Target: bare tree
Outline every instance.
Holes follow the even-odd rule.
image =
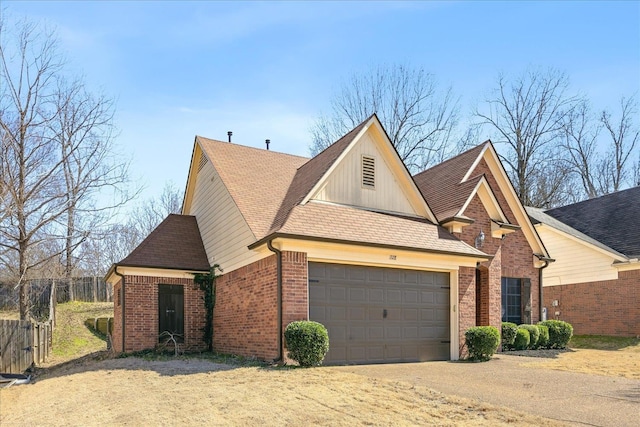
[[[364,74],[354,74],[343,84],[341,89],[331,100],[332,115],[320,117],[311,128],[312,140],[310,150],[313,156],[323,150],[374,113],[379,117],[399,155],[411,171],[417,172],[444,159],[448,155],[449,141],[458,119],[458,101],[452,93],[451,88],[440,91],[434,77],[423,69],[398,65],[396,66],[380,66]]]
[[[57,113],[55,119],[52,123],[51,132],[59,146],[64,176],[65,199],[67,208],[64,214],[65,226],[65,236],[63,260],[65,277],[71,279],[79,261],[74,255],[77,249],[91,234],[102,227],[110,218],[116,208],[131,200],[131,196],[124,190],[129,184],[128,163],[122,161],[113,151],[114,142],[113,138],[114,130],[113,119],[114,109],[112,100],[103,95],[95,96],[87,92],[82,82],[77,80],[70,83],[63,79],[59,79],[55,106]],[[105,197],[106,192],[113,193],[112,197]]]
[[[636,148],[640,147],[639,141],[640,137],[640,123],[634,122],[634,118],[637,119],[638,111],[638,106],[637,99],[633,96],[625,99],[624,96],[620,102],[621,111],[618,120],[614,121],[610,112],[603,111],[600,119],[605,129],[610,137],[610,147],[604,161],[601,166],[600,174],[602,180],[601,185],[603,189],[606,189],[606,193],[620,190],[628,180],[633,186],[633,167],[630,163],[630,159]]]
[[[588,102],[585,100],[565,116],[563,148],[567,154],[566,159],[570,168],[575,175],[579,177],[584,192],[589,199],[603,194],[604,190],[600,185],[599,172],[602,159],[598,149],[598,144],[601,127],[594,118]]]
[[[172,182],[166,182],[162,192],[159,197],[150,197],[132,209],[129,220],[129,225],[137,230],[139,237],[144,238],[155,229],[166,216],[172,213],[180,213],[182,205],[182,191],[178,190]]]
[[[3,20],[0,24],[0,136],[2,143],[2,156],[0,160],[2,174],[3,212],[0,218],[0,263],[15,279],[19,285],[20,315],[23,320],[28,316],[29,302],[27,281],[30,277],[30,272],[66,252],[70,235],[72,251],[78,240],[75,222],[81,213],[87,213],[96,207],[91,200],[97,190],[96,182],[114,177],[111,175],[94,178],[105,170],[105,163],[100,150],[109,144],[94,144],[98,140],[103,141],[101,129],[110,129],[107,125],[111,118],[110,105],[101,98],[91,106],[92,98],[87,96],[81,83],[68,86],[61,85],[65,71],[65,64],[54,32],[27,21],[22,21],[9,28]],[[115,188],[122,182],[116,180],[109,183]],[[69,217],[74,217],[71,228],[69,233]]]
[[[132,208],[128,214],[128,221],[120,224],[107,224],[97,229],[85,240],[81,243],[80,252],[78,256],[80,268],[83,274],[94,275],[104,275],[111,265],[123,259],[141,243],[159,224],[170,213],[180,213],[182,202],[182,191],[178,190],[173,183],[167,181],[160,196],[148,198]]]
[[[476,115],[485,125],[489,125],[495,132],[495,142],[502,146],[503,150],[498,150],[514,185],[517,195],[523,204],[540,207],[548,207],[561,204],[568,198],[562,191],[568,187],[562,182],[570,178],[564,174],[542,175],[541,172],[557,161],[558,152],[549,148],[559,145],[567,117],[580,101],[579,97],[567,94],[569,82],[567,77],[562,73],[553,69],[545,71],[529,70],[517,78],[509,79],[503,75],[499,76],[495,93],[487,102],[487,111],[476,110]],[[545,177],[544,182],[536,182],[536,178]],[[545,191],[540,191],[543,183]],[[559,167],[560,163],[553,166]]]

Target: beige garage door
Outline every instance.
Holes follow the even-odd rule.
[[[382,363],[436,360],[448,360],[450,355],[449,273],[406,270],[309,262],[309,293],[310,319],[324,324],[329,331],[330,347],[324,364],[349,364]]]

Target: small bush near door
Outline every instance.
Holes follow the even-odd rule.
[[[528,329],[518,328],[515,340],[514,345],[515,350],[525,350],[528,348],[530,341],[530,335]]]
[[[529,332],[530,340],[528,345],[528,349],[535,349],[538,343],[540,332],[537,326],[536,325],[524,324],[523,324],[518,326],[519,329],[525,329]]]
[[[329,339],[327,330],[322,324],[312,321],[296,321],[287,325],[284,333],[289,357],[297,362],[300,366],[307,367],[320,365],[329,349]]]
[[[479,326],[471,328],[465,332],[466,343],[469,353],[469,360],[485,361],[491,359],[491,358],[497,349],[500,342],[500,334],[497,328],[492,326]]]
[[[539,330],[539,336],[536,348],[540,349],[541,348],[545,348],[548,346],[549,340],[549,329],[546,325],[538,324],[537,326]]]
[[[515,323],[507,322],[503,322],[501,327],[502,333],[501,335],[502,339],[502,349],[505,350],[512,348],[514,343],[518,327]]]
[[[566,322],[557,320],[547,320],[539,323],[542,325],[548,327],[549,331],[549,341],[548,348],[565,349],[573,334],[573,329],[572,325]]]

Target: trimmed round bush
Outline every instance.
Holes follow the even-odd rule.
[[[530,337],[530,341],[528,347],[529,349],[533,349],[536,348],[538,341],[540,333],[538,328],[536,325],[524,324],[523,324],[518,326],[518,328],[525,329],[529,332]]]
[[[500,342],[500,334],[497,328],[492,326],[479,326],[471,328],[465,332],[466,343],[469,353],[469,359],[473,360],[484,361],[491,359],[491,358],[497,349]]]
[[[288,357],[296,361],[300,366],[305,367],[316,366],[321,364],[329,348],[329,339],[327,330],[324,325],[313,321],[294,321],[287,325],[284,334],[288,351]]]
[[[549,329],[549,340],[547,347],[551,348],[564,349],[567,345],[571,338],[573,334],[573,329],[572,325],[567,322],[558,320],[547,320],[539,323],[545,326]]]
[[[547,326],[540,324],[539,324],[535,326],[537,326],[539,330],[539,336],[536,348],[545,348],[548,346],[549,340],[549,330]]]
[[[502,346],[503,350],[509,349],[513,346],[518,328],[516,324],[509,322],[502,322],[501,330]]]
[[[530,341],[530,335],[528,330],[523,328],[518,328],[516,335],[515,341],[514,342],[514,346],[515,350],[525,350],[528,348]]]

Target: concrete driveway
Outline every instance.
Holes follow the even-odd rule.
[[[601,426],[640,426],[640,381],[636,380],[521,366],[521,364],[538,360],[534,358],[499,354],[487,363],[435,362],[378,365],[342,366],[329,368],[388,380],[408,382],[444,393],[468,398],[578,425]]]

